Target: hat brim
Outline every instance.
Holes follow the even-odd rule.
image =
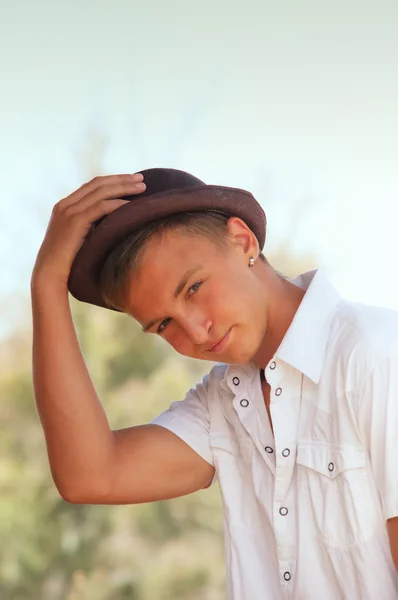
[[[159,192],[140,199],[140,195],[127,197],[130,201],[105,217],[90,232],[76,256],[72,266],[68,281],[69,292],[78,300],[110,309],[103,301],[99,289],[99,280],[101,271],[107,257],[121,240],[138,229],[155,220],[178,213],[204,211],[219,211],[231,216],[236,216],[245,221],[258,239],[260,250],[264,246],[266,234],[266,216],[261,206],[249,192],[242,189],[211,185],[202,185],[198,186]]]

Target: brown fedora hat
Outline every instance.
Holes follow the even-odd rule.
[[[99,288],[100,273],[107,257],[122,239],[152,221],[177,213],[197,211],[218,211],[230,216],[236,216],[245,221],[258,239],[260,249],[264,247],[266,232],[266,217],[262,208],[250,192],[240,189],[214,185],[207,185],[201,180],[186,172],[174,169],[162,168],[152,168],[139,171],[143,175],[146,188],[142,194],[121,197],[131,201],[94,223],[82,246],[76,256],[69,275],[68,286],[70,293],[78,300],[99,306],[109,308],[102,300]]]

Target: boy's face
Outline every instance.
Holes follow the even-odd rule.
[[[147,243],[139,267],[132,277],[129,296],[127,300],[126,311],[138,321],[146,332],[160,335],[180,354],[194,358],[219,362],[242,364],[253,358],[265,336],[267,319],[266,300],[259,278],[255,274],[256,267],[248,268],[250,255],[257,256],[258,250],[254,236],[238,218],[232,218],[228,224],[231,233],[236,233],[233,242],[229,242],[227,247],[220,246],[211,239],[174,230],[156,236]]]

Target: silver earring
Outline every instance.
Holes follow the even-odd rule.
[[[254,264],[255,260],[253,256],[251,256],[249,260],[249,267],[252,267]]]

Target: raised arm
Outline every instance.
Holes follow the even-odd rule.
[[[183,495],[207,486],[213,477],[214,468],[173,433],[156,425],[145,425],[114,432],[110,428],[81,353],[69,306],[67,282],[72,262],[93,221],[113,211],[125,202],[116,198],[144,191],[138,185],[139,181],[129,174],[95,179],[58,203],[55,207],[32,274],[31,287],[33,323],[33,381],[37,407],[45,435],[50,466],[54,481],[64,500],[77,503],[107,503],[112,504],[144,502]]]

